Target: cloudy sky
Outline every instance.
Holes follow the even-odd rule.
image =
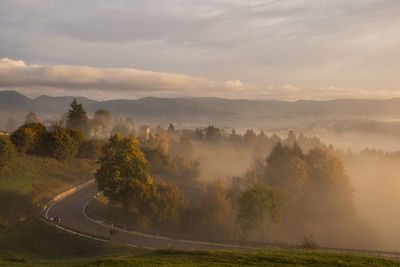
[[[177,96],[214,96],[234,98],[253,98],[293,100],[300,99],[364,98],[387,98],[400,96],[400,0],[230,0],[57,0],[0,0],[0,90],[16,89],[32,96],[43,94],[56,95],[84,95],[99,99],[120,98],[134,98],[146,96],[172,97]]]

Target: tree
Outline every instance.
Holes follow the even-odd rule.
[[[344,166],[340,159],[330,150],[322,148],[316,148],[311,150],[310,150],[306,157],[307,165],[308,163],[310,182],[310,191],[318,194],[320,203],[325,205],[333,213],[335,212],[342,213],[346,211],[352,212],[354,208],[353,197],[353,189],[350,184],[350,180],[345,171]]]
[[[204,222],[205,226],[204,228],[208,230],[214,237],[225,238],[233,238],[235,230],[240,230],[235,228],[237,228],[237,224],[235,224],[235,212],[231,200],[228,196],[228,193],[224,182],[220,179],[210,186],[210,198],[205,202],[204,209],[204,216],[206,221]]]
[[[239,135],[237,134],[235,129],[232,129],[231,133],[229,137],[229,139],[231,142],[238,143],[241,141],[241,137],[240,133]]]
[[[168,128],[168,132],[173,133],[175,133],[175,128],[173,124],[171,122]]]
[[[65,161],[70,160],[74,158],[78,152],[79,146],[84,138],[83,133],[77,130],[73,129],[67,129],[60,126],[55,126],[53,131],[49,132],[46,139],[46,146],[48,151],[48,155],[60,161]]]
[[[206,137],[206,138],[209,142],[214,143],[219,143],[221,139],[222,136],[221,135],[220,129],[215,127],[211,125],[207,128]]]
[[[7,122],[6,126],[6,130],[10,133],[14,131],[17,127],[17,122],[11,117],[10,117]]]
[[[112,118],[111,114],[108,110],[102,109],[98,109],[94,114],[94,120],[98,121],[96,122],[101,122],[102,127],[101,130],[100,136],[104,136],[108,135],[111,129],[112,125]],[[98,123],[95,124],[98,125]]]
[[[243,143],[248,146],[250,147],[254,145],[255,144],[257,140],[257,136],[254,132],[253,130],[247,130],[243,136]]]
[[[7,166],[8,166],[14,162],[16,154],[15,148],[13,144],[11,142],[8,136],[4,136],[0,135],[0,170]]]
[[[169,184],[164,182],[157,182],[157,188],[156,193],[154,196],[154,211],[156,220],[159,227],[166,229],[172,229],[177,226],[180,219],[182,209],[184,208],[186,204],[182,193],[176,185]]]
[[[112,202],[121,204],[125,212],[134,207],[140,211],[147,207],[153,197],[155,188],[153,180],[149,174],[149,164],[145,158],[143,153],[137,148],[138,144],[137,139],[130,137],[121,138],[119,134],[112,135],[108,142],[102,149],[102,155],[98,161],[101,165],[95,175],[99,190]]]
[[[37,114],[34,112],[32,112],[28,114],[27,115],[25,118],[25,122],[24,122],[25,124],[36,123],[41,123],[41,121]]]
[[[202,132],[203,131],[198,128],[196,128],[195,134],[195,138],[198,140],[202,141],[204,138],[204,137]]]
[[[237,218],[238,221],[241,226],[243,233],[247,235],[252,230],[258,227],[263,227],[266,222],[269,225],[275,225],[279,223],[285,207],[286,200],[285,195],[276,188],[273,188],[262,182],[259,182],[248,188],[243,194],[239,200],[239,212]]]
[[[67,127],[68,128],[74,129],[82,131],[85,134],[87,134],[88,128],[88,118],[85,110],[83,107],[83,105],[77,102],[76,98],[74,98],[74,99],[70,105],[71,109],[68,111],[67,124],[66,123]]]
[[[264,179],[269,185],[278,187],[281,190],[286,193],[288,200],[293,201],[303,190],[308,181],[308,170],[306,161],[304,160],[304,156],[301,150],[296,144],[291,148],[286,145],[284,146],[279,142],[273,149],[270,155],[267,159],[267,164],[264,173]]]
[[[43,147],[43,140],[47,132],[45,126],[40,123],[32,123],[23,125],[17,129],[14,133],[12,133],[10,137],[12,142],[16,147],[18,151],[30,154],[41,154]]]
[[[288,133],[288,135],[286,140],[286,144],[291,147],[292,146],[293,146],[296,141],[296,136],[293,130],[290,130]]]
[[[107,110],[103,109],[99,109],[94,113],[94,117],[98,119],[111,122],[112,121],[112,117],[110,112]]]

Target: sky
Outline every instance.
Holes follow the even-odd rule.
[[[387,98],[400,97],[400,1],[392,0],[213,0],[0,0],[0,90],[16,90],[33,97],[41,94],[56,95],[82,95],[97,99],[136,98],[147,96],[170,97],[212,97],[292,100],[305,99],[364,98]]]

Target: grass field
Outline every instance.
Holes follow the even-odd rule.
[[[373,258],[362,255],[299,250],[290,250],[271,249],[267,250],[235,251],[173,251],[164,250],[122,259],[103,259],[88,263],[86,266],[138,266],[143,265],[182,266],[400,266],[400,262],[391,260]]]
[[[74,256],[68,259],[64,257],[57,260],[53,259],[45,260],[33,260],[22,263],[20,258],[14,258],[13,261],[3,261],[3,265],[28,266],[93,266],[341,266],[345,267],[371,266],[400,266],[400,261],[368,257],[363,255],[299,250],[284,250],[276,249],[241,251],[190,251],[160,250],[154,251],[138,249],[124,249],[115,247],[115,248],[108,248],[98,252],[103,254],[102,258],[93,254],[88,253],[86,256]],[[118,256],[111,256],[117,252]],[[107,254],[109,257],[103,257]]]

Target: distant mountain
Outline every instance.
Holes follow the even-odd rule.
[[[0,91],[0,104],[5,105],[12,107],[19,106],[21,106],[19,107],[29,105],[31,104],[33,100],[15,91]]]
[[[388,118],[400,120],[400,98],[384,100],[340,99],[342,100],[319,101],[303,100],[292,102],[281,101],[211,98],[162,98],[150,97],[134,100],[125,99],[104,101],[97,101],[82,97],[77,97],[78,101],[84,105],[89,114],[93,114],[98,108],[108,109],[116,117],[122,117],[131,116],[136,123],[167,124],[171,122],[195,127],[203,125],[213,124],[219,126],[227,126],[239,128],[272,129],[283,127],[295,127],[316,121],[341,119],[363,119],[367,118],[376,119]],[[33,111],[39,114],[42,119],[49,118],[60,118],[68,109],[73,97],[69,96],[55,97],[43,95],[33,99],[14,91],[0,91],[0,128],[9,117],[13,117],[21,122],[26,114]]]
[[[72,102],[75,97],[69,96],[53,97],[45,95],[42,95],[33,100],[33,105],[36,107],[41,107],[40,112],[55,112],[57,113],[62,112],[66,112],[69,108],[70,103]],[[89,106],[99,102],[83,97],[76,97],[78,102],[83,104],[85,106]]]

